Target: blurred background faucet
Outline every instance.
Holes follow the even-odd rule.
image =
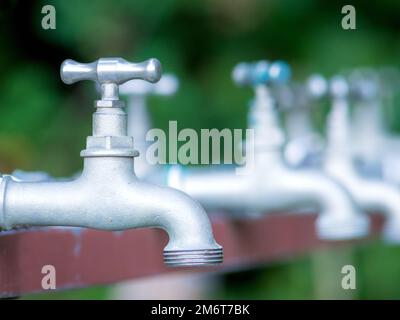
[[[280,61],[271,63],[266,61],[262,61],[255,63],[240,63],[233,69],[233,79],[238,85],[254,87],[255,93],[255,99],[251,106],[248,118],[248,127],[254,130],[254,141],[246,141],[246,144],[254,144],[254,167],[249,169],[244,175],[232,170],[187,170],[173,169],[170,175],[169,185],[184,191],[200,201],[206,209],[212,210],[223,209],[240,214],[242,218],[246,217],[243,212],[256,216],[268,212],[295,210],[304,207],[320,212],[317,221],[317,230],[319,237],[327,239],[343,239],[364,236],[368,231],[368,220],[366,216],[361,214],[347,190],[334,180],[330,178],[320,171],[312,170],[295,170],[288,167],[283,158],[284,133],[279,123],[278,114],[273,96],[270,91],[270,87],[286,83],[290,77],[290,67],[285,63]],[[246,161],[250,155],[246,153]]]
[[[326,82],[324,78],[316,74],[309,77],[304,84],[293,81],[286,85],[274,88],[273,93],[276,98],[279,109],[285,112],[284,120],[287,137],[287,143],[284,150],[285,159],[290,166],[295,168],[314,167],[318,167],[321,162],[321,156],[323,149],[323,135],[316,131],[313,122],[311,115],[313,110],[315,110],[315,102],[320,100],[326,93]]]
[[[383,236],[387,241],[399,243],[400,239],[400,192],[398,188],[390,184],[378,179],[369,178],[361,175],[355,170],[353,154],[351,134],[349,102],[352,94],[354,94],[348,80],[343,76],[334,76],[329,83],[329,94],[331,101],[331,109],[327,119],[326,148],[324,159],[324,167],[327,173],[338,180],[350,190],[353,197],[362,209],[369,212],[383,212],[386,216],[386,221],[383,232]],[[369,93],[374,92],[368,89]]]
[[[400,83],[400,75],[397,69],[392,67],[384,67],[379,69],[363,68],[352,71],[349,76],[349,80],[353,92],[354,108],[351,119],[352,136],[354,156],[359,169],[365,174],[382,178],[387,181],[400,186],[400,136],[391,133],[388,121],[388,115],[395,107],[395,96]]]
[[[164,74],[158,83],[151,83],[135,80],[128,81],[120,87],[120,94],[127,96],[128,102],[127,108],[128,122],[128,135],[135,137],[135,147],[139,152],[139,156],[135,158],[135,172],[138,177],[143,178],[147,177],[151,180],[153,179],[147,176],[152,173],[154,166],[150,165],[146,160],[146,151],[149,144],[146,140],[146,133],[152,128],[147,99],[149,95],[170,96],[174,94],[179,89],[179,82],[176,76],[169,74]]]
[[[350,118],[350,135],[352,142],[352,150],[355,163],[362,174],[373,177],[383,177],[382,169],[386,151],[386,142],[390,139],[385,124],[383,112],[383,90],[378,72],[372,69],[364,68],[354,70],[348,74],[348,80],[350,88],[350,98],[353,108]]]

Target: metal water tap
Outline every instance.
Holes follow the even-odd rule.
[[[161,228],[169,234],[169,241],[164,250],[164,262],[172,266],[186,266],[222,263],[222,248],[214,240],[211,224],[205,212],[200,205],[185,194],[171,188],[157,186],[138,180],[134,173],[134,164],[132,160],[138,154],[133,145],[133,138],[127,135],[127,116],[123,109],[124,103],[119,100],[118,88],[120,84],[133,79],[140,79],[150,82],[157,82],[161,76],[161,65],[158,60],[152,59],[136,64],[120,58],[102,58],[94,62],[85,64],[66,59],[61,66],[60,75],[64,83],[70,84],[83,80],[97,81],[101,86],[101,99],[95,102],[96,111],[93,116],[93,134],[87,138],[86,149],[81,152],[84,162],[84,167],[80,177],[71,181],[54,181],[26,182],[18,181],[9,176],[2,176],[0,183],[0,229],[9,229],[31,226],[67,226],[84,227],[105,230],[123,230],[133,228]]]
[[[381,212],[386,215],[386,219],[383,232],[384,239],[389,242],[400,243],[400,192],[396,186],[386,183],[379,179],[375,179],[364,177],[357,172],[354,165],[354,160],[351,141],[351,133],[349,103],[351,96],[355,94],[351,89],[348,79],[343,76],[335,76],[330,80],[329,91],[332,106],[327,121],[327,138],[324,165],[325,171],[331,176],[339,181],[348,188],[359,206],[364,210],[368,212]]]
[[[290,69],[286,63],[261,61],[256,63],[241,63],[234,68],[233,78],[236,83],[242,86],[252,86],[256,92],[256,97],[249,112],[248,126],[254,130],[255,139],[254,144],[254,167],[241,176],[236,171],[220,170],[187,170],[175,171],[169,185],[184,191],[191,195],[210,210],[226,209],[237,218],[249,218],[249,214],[262,214],[272,212],[288,212],[303,208],[312,209],[320,213],[316,222],[316,229],[319,237],[326,239],[343,239],[364,236],[368,229],[368,221],[358,210],[348,192],[342,186],[319,171],[311,170],[293,170],[286,165],[282,153],[285,137],[280,125],[274,99],[270,92],[272,86],[281,85],[290,79]]]
[[[146,141],[146,134],[152,127],[147,102],[147,97],[150,95],[165,96],[171,96],[178,90],[179,84],[177,77],[171,74],[164,74],[157,83],[151,83],[135,80],[129,81],[120,86],[120,94],[127,96],[128,102],[127,108],[128,122],[128,135],[135,137],[136,140],[135,147],[139,152],[140,155],[135,159],[135,173],[140,178],[145,177],[151,180],[153,178],[148,176],[153,173],[154,166],[148,163],[146,159],[146,152],[148,145]]]
[[[389,136],[386,130],[383,117],[383,89],[378,72],[371,69],[362,68],[352,71],[349,75],[349,84],[352,94],[353,110],[351,120],[351,138],[353,145],[353,155],[359,169],[362,174],[378,178],[382,178],[383,174],[383,163],[388,150],[386,144],[389,140]]]

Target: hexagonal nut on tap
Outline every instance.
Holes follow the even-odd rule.
[[[110,156],[115,155],[115,156],[130,157],[134,157],[139,156],[139,152],[134,149],[133,137],[127,136],[89,136],[87,139],[87,145],[85,150],[81,151],[81,156],[84,157]]]

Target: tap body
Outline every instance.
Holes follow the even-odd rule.
[[[390,133],[384,122],[382,109],[384,107],[380,99],[376,98],[375,99],[356,101],[354,104],[354,109],[352,119],[352,130],[351,134],[354,147],[354,156],[363,166],[368,174],[385,180],[398,186],[400,185],[399,160],[400,156],[398,151],[400,146],[400,139],[398,135]]]
[[[279,125],[273,102],[266,87],[258,87],[255,103],[250,111],[249,120],[249,126],[254,129],[254,167],[248,174],[238,175],[236,171],[182,170],[174,170],[170,176],[169,185],[181,190],[195,198],[207,209],[228,209],[234,211],[244,211],[260,213],[297,209],[301,207],[314,209],[321,212],[317,220],[317,233],[321,238],[330,239],[340,239],[364,236],[368,229],[368,220],[359,211],[347,190],[338,183],[320,171],[312,170],[295,170],[288,167],[283,159],[282,152],[284,138],[283,133]]]

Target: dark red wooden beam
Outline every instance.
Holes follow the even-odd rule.
[[[56,269],[57,289],[80,287],[117,282],[123,280],[169,272],[173,272],[179,269],[165,267],[162,258],[162,252],[168,238],[163,231],[154,229],[142,229],[119,232],[110,232],[85,229],[53,228],[43,228],[0,233],[0,297],[15,296],[42,290],[41,283],[43,276],[41,270],[44,265],[53,265]],[[224,248],[224,263],[217,267],[187,269],[195,272],[214,271],[226,272],[295,256],[323,245],[337,245],[337,243],[324,242],[317,239],[314,227],[315,215],[287,215],[277,214],[246,221],[236,221],[214,215],[213,224],[216,239]],[[372,215],[373,226],[371,234],[379,234],[383,220],[380,216]]]

